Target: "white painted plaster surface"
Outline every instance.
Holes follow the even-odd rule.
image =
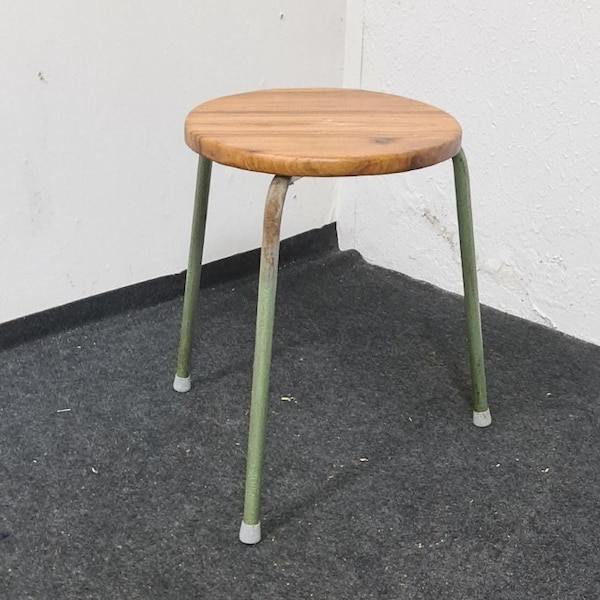
[[[600,4],[592,2],[545,2],[541,0],[496,2],[364,0],[363,53],[353,72],[362,72],[361,87],[415,97],[449,111],[461,122],[464,132],[463,143],[470,165],[481,302],[595,343],[600,342]],[[368,260],[456,292],[462,292],[451,162],[426,170],[393,176],[347,180],[341,185],[338,218],[341,246],[357,248]]]
[[[345,0],[289,2],[285,0],[237,1],[181,0],[177,2],[108,0],[97,2],[28,0],[23,2],[2,2],[0,28],[0,322],[116,288],[185,269],[197,157],[183,144],[183,120],[193,106],[216,96],[261,88],[303,86],[341,86],[344,60]],[[270,177],[215,166],[204,257],[207,262],[259,246],[263,202]],[[332,219],[333,181],[305,179],[291,188],[283,222],[283,237],[323,225]]]

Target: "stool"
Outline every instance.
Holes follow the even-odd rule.
[[[176,376],[173,385],[177,392],[189,391],[191,384],[189,367],[192,341],[192,324],[198,296],[212,161],[242,169],[273,174],[265,205],[259,284],[247,461],[244,512],[239,538],[248,545],[260,541],[260,488],[263,460],[282,211],[288,186],[299,177],[329,177],[390,174],[426,167],[453,158],[472,390],[473,423],[483,428],[491,423],[487,400],[467,161],[461,146],[461,127],[452,116],[427,104],[388,94],[342,89],[283,89],[252,92],[216,99],[195,107],[185,121],[185,139],[189,147],[200,155]]]

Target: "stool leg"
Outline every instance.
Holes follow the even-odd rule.
[[[471,206],[468,167],[465,155],[462,149],[453,159],[461,255],[464,290],[464,296],[473,398],[473,422],[476,426],[485,427],[491,425],[491,415],[488,407],[481,322],[477,280],[474,240]]]
[[[193,321],[198,299],[208,202],[212,165],[212,161],[200,155],[198,166],[193,219],[185,287],[177,366],[173,387],[177,392],[188,392],[191,386],[190,370],[189,372],[193,331]]]
[[[258,297],[255,348],[247,459],[244,510],[243,518],[239,534],[240,541],[247,544],[254,544],[260,541],[261,536],[260,521],[260,489],[263,460],[266,422],[268,407],[268,397],[277,278],[281,219],[285,197],[291,179],[287,177],[275,176],[270,186],[265,205]]]

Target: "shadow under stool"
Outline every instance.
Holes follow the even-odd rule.
[[[452,158],[454,171],[472,390],[473,423],[483,428],[492,423],[487,400],[467,161],[461,146],[461,127],[452,116],[430,105],[394,95],[357,90],[333,89],[282,89],[252,92],[220,98],[205,103],[192,110],[185,121],[185,138],[189,148],[200,154],[176,376],[173,385],[177,392],[187,392],[191,385],[189,368],[192,342],[192,324],[198,297],[212,162],[247,170],[273,174],[265,205],[259,284],[248,446],[244,511],[239,537],[246,545],[260,542],[260,489],[265,437],[282,211],[288,186],[298,177],[332,177],[391,174],[427,167]]]

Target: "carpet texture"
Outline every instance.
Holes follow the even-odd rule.
[[[472,427],[462,300],[437,288],[365,263],[357,253],[332,251],[287,263],[280,271],[263,494],[263,542],[251,548],[237,542],[242,506],[257,277],[253,274],[202,291],[197,321],[192,390],[183,396],[171,390],[181,308],[179,299],[127,311],[0,351],[0,598],[10,600],[130,599],[432,599],[594,599],[600,598],[600,460],[599,425],[600,348],[485,308],[483,314],[492,427],[482,430]]]

